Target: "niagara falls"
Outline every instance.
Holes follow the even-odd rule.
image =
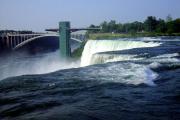
[[[137,0],[133,1],[129,0],[97,0],[86,1],[80,0],[73,1],[63,0],[12,0],[0,0],[0,17],[0,120],[180,120],[180,11],[180,1],[176,0],[153,0],[149,1],[141,0]]]

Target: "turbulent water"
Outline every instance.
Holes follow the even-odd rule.
[[[5,120],[13,119],[16,120],[27,120],[31,119],[44,120],[54,119],[65,120],[128,120],[152,119],[157,120],[179,120],[180,118],[180,38],[163,37],[155,38],[143,38],[129,38],[114,40],[90,40],[86,43],[80,63],[77,61],[63,61],[57,57],[58,52],[20,59],[20,57],[15,58],[6,64],[2,65],[0,69],[1,73],[0,90],[0,119]],[[47,74],[40,74],[42,73],[49,73]],[[3,60],[1,63],[5,63]]]
[[[112,40],[89,40],[86,45],[84,50],[83,53],[81,61],[81,66],[85,66],[93,64],[90,62],[94,60],[94,55],[95,53],[111,51],[123,50],[135,48],[148,47],[154,47],[159,45],[159,43],[155,43],[151,42],[147,43],[140,41],[128,41]],[[108,60],[112,58],[112,59],[115,57],[107,58]],[[120,55],[117,56],[121,57]],[[100,57],[98,60],[99,61]],[[123,56],[122,58],[124,58]]]

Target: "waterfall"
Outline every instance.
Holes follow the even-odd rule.
[[[101,52],[116,51],[125,50],[134,48],[149,47],[155,47],[160,45],[160,43],[156,42],[152,42],[134,41],[116,40],[88,40],[84,48],[84,50],[82,54],[81,61],[81,67],[90,65],[96,63],[101,63],[101,61],[110,61],[112,62],[113,60],[118,61],[125,59],[129,59],[133,57],[129,56],[121,56],[113,55],[109,56],[101,54],[97,54]],[[115,59],[115,57],[117,58],[119,59]]]

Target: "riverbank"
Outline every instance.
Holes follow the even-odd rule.
[[[79,59],[82,55],[82,53],[84,49],[84,47],[87,41],[85,41],[81,43],[80,47],[73,51],[72,54],[72,58],[75,59]]]
[[[166,33],[92,33],[88,34],[88,39],[96,40],[101,39],[112,39],[123,38],[127,38],[142,37],[151,37],[166,36],[180,36],[180,33],[170,33],[172,34]]]

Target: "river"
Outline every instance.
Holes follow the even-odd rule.
[[[1,61],[0,90],[0,119],[5,120],[13,119],[14,120],[65,120],[138,120],[142,119],[157,120],[176,120],[180,119],[180,37],[143,37],[141,38],[124,38],[113,40],[89,40],[86,44],[81,59],[74,61],[63,61],[58,56],[58,51],[51,53],[44,54],[31,57],[24,55],[17,53],[16,57],[12,55],[7,57]]]

